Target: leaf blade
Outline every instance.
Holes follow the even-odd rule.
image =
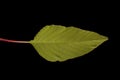
[[[39,54],[47,60],[50,61],[54,62],[55,61],[64,61],[66,60],[75,58],[86,54],[91,51],[97,47],[105,41],[109,39],[108,38],[97,33],[90,31],[84,30],[74,27],[66,27],[58,25],[49,25],[51,26],[46,26],[41,30],[38,33],[34,38],[35,39],[30,41],[30,42],[35,48]]]

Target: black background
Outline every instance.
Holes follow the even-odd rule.
[[[3,67],[8,66],[14,68],[18,68],[20,67],[26,69],[32,70],[36,69],[45,70],[53,70],[57,67],[56,71],[63,68],[67,69],[73,66],[79,71],[87,69],[90,70],[97,70],[101,71],[102,67],[106,72],[112,69],[108,69],[115,64],[117,57],[115,60],[115,55],[114,49],[113,38],[114,38],[113,34],[115,30],[114,29],[116,28],[111,27],[112,23],[111,22],[112,17],[108,14],[110,12],[106,11],[109,9],[91,8],[73,8],[69,7],[71,8],[54,9],[53,11],[53,8],[49,9],[31,9],[33,8],[23,10],[18,8],[13,10],[12,8],[3,10],[1,15],[0,16],[0,37],[9,39],[18,40],[29,41],[33,39],[37,32],[41,29],[46,25],[51,25],[51,24],[67,26],[73,26],[88,30],[90,30],[101,34],[108,37],[110,39],[91,52],[81,57],[65,61],[66,62],[51,62],[47,61],[38,54],[31,44],[18,44],[12,43],[0,42],[0,62]]]

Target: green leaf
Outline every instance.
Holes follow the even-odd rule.
[[[75,58],[86,54],[91,51],[97,47],[105,41],[109,39],[108,38],[97,33],[90,31],[84,30],[74,27],[66,27],[58,25],[50,25],[46,26],[42,29],[38,33],[34,38],[35,39],[30,41],[30,42],[41,56],[47,60],[50,61],[54,62],[57,61],[64,61],[66,60]]]

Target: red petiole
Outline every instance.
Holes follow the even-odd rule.
[[[22,41],[12,40],[1,38],[0,37],[0,41],[13,43],[30,43],[27,41]]]

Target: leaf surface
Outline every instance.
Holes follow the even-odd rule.
[[[46,26],[38,32],[36,36],[35,36],[33,40],[30,41],[31,45],[32,44],[39,54],[40,55],[44,58],[49,61],[55,62],[56,61],[64,61],[70,59],[71,59],[84,55],[88,53],[97,47],[105,41],[109,39],[108,38],[97,33],[90,31],[84,30],[79,28],[73,27],[66,27],[58,25],[49,25],[47,26]]]

